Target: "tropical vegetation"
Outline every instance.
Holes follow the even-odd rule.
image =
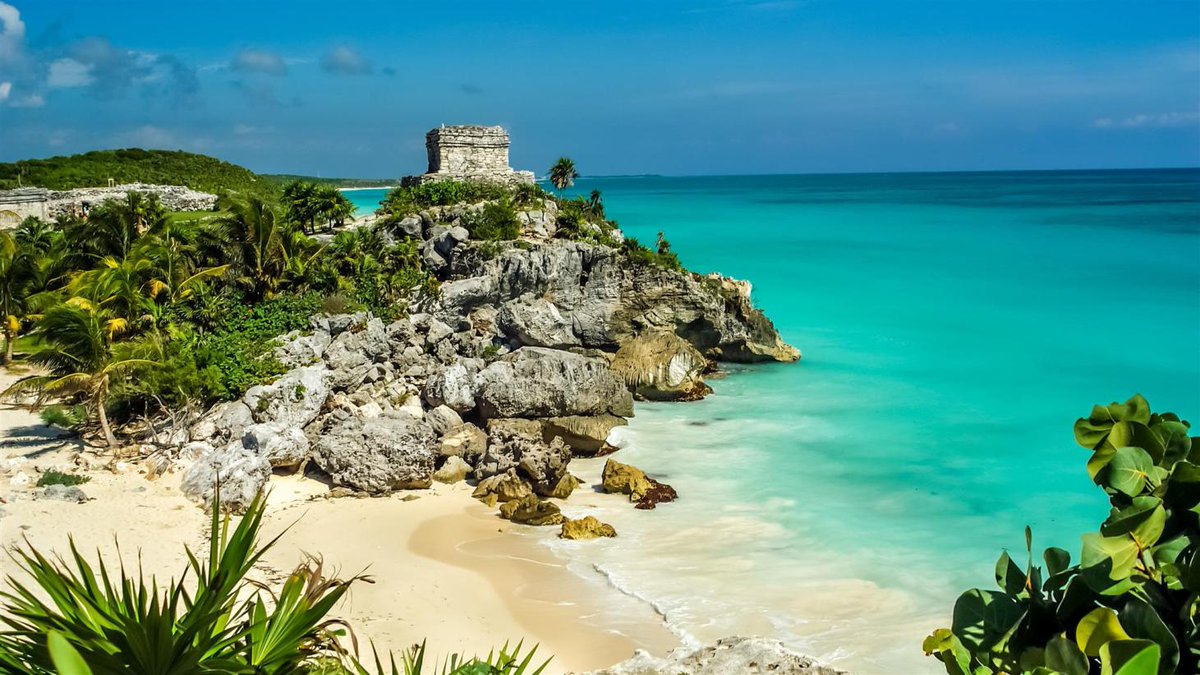
[[[560,192],[572,186],[574,182],[579,176],[573,161],[566,157],[560,157],[549,170],[549,179],[552,185]]]
[[[188,564],[181,574],[165,582],[128,571],[123,564],[113,570],[102,558],[90,563],[71,541],[69,557],[47,556],[28,544],[12,553],[20,574],[8,577],[8,588],[0,593],[0,671],[17,675],[86,675],[215,673],[281,675],[320,673],[421,675],[427,665],[425,645],[415,646],[399,655],[362,661],[345,639],[350,630],[346,623],[328,615],[353,584],[371,580],[361,575],[342,580],[329,576],[320,558],[308,557],[275,589],[251,578],[251,570],[282,535],[260,544],[265,498],[259,494],[235,527],[214,502],[207,555],[186,550]],[[462,675],[539,675],[549,662],[534,664],[535,648],[527,650],[521,645],[494,651],[486,658],[450,656],[441,672]]]
[[[1189,437],[1190,425],[1172,413],[1154,413],[1145,399],[1136,395],[1123,404],[1098,405],[1074,426],[1076,442],[1090,453],[1086,468],[1091,479],[1107,495],[1112,509],[1097,532],[1084,534],[1079,562],[1073,565],[1070,552],[1053,546],[1042,553],[1043,566],[1034,563],[1031,531],[1026,528],[1026,559],[1022,565],[1003,552],[995,568],[997,590],[971,589],[955,603],[951,628],[938,629],[924,641],[924,651],[941,661],[950,675],[989,675],[1027,673],[1034,675],[1151,675],[1200,672],[1200,440]]]
[[[0,189],[11,189],[20,186],[37,186],[58,190],[107,185],[110,179],[118,184],[137,183],[183,185],[193,189],[214,194],[230,193],[243,198],[253,195],[263,199],[274,199],[278,194],[281,182],[258,175],[242,167],[207,156],[180,151],[129,149],[94,151],[77,155],[25,160],[13,163],[0,163]]]

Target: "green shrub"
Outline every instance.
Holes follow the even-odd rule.
[[[48,426],[53,426],[68,430],[76,430],[85,424],[89,417],[86,406],[79,404],[69,406],[55,404],[43,408],[40,412],[41,420]]]
[[[1154,414],[1143,397],[1135,396],[1125,403],[1094,407],[1090,416],[1075,422],[1075,440],[1092,454],[1086,466],[1090,477],[1106,494],[1113,508],[1098,532],[1085,534],[1079,563],[1072,566],[1069,552],[1055,547],[1043,551],[1044,569],[1033,564],[1031,532],[1026,528],[1027,561],[1021,568],[1004,552],[995,567],[998,591],[974,589],[963,594],[955,604],[951,629],[938,629],[924,641],[924,650],[942,662],[950,675],[982,675],[1024,673],[1039,675],[1148,675],[1197,672],[1200,667],[1200,446],[1188,435],[1190,426],[1172,413]]]
[[[36,484],[39,488],[52,485],[75,486],[81,485],[92,480],[89,476],[82,475],[63,472],[51,469],[46,471],[41,474]]]
[[[187,554],[189,562],[185,572],[165,582],[129,573],[124,566],[111,571],[104,561],[88,562],[71,542],[69,557],[47,557],[29,545],[11,552],[21,574],[8,577],[8,590],[0,594],[0,672],[22,675],[114,675],[121,673],[270,673],[278,675],[316,673],[420,675],[425,669],[425,645],[404,652],[400,659],[375,657],[372,668],[361,662],[338,642],[345,622],[328,619],[328,614],[360,576],[345,580],[327,577],[319,558],[307,558],[274,590],[246,576],[277,539],[259,544],[265,498],[258,496],[232,531],[228,516],[222,521],[220,503],[213,503],[208,555]],[[452,656],[443,672],[465,675],[542,673],[549,661],[535,668],[533,659],[536,648],[526,651],[520,643],[511,653],[506,647],[484,660]]]
[[[636,265],[649,266],[654,266],[673,271],[682,271],[683,267],[676,255],[668,250],[664,251],[653,251],[641,245],[636,238],[628,237],[622,244],[622,250],[629,261]]]
[[[472,238],[485,241],[505,241],[517,239],[520,235],[520,226],[515,209],[507,198],[503,198],[486,204],[483,209],[462,216],[462,226],[469,231]]]

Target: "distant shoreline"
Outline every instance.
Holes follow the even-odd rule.
[[[396,185],[384,185],[380,186],[354,187],[342,187],[336,188],[340,191],[356,191],[369,190],[392,189],[400,187]]]

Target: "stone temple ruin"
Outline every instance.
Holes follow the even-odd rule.
[[[426,145],[428,157],[428,172],[420,176],[410,176],[403,179],[402,185],[411,186],[438,180],[458,180],[510,184],[534,184],[534,174],[529,171],[514,171],[509,165],[509,136],[501,126],[443,126],[430,130],[426,135]]]
[[[174,211],[211,211],[216,207],[217,196],[180,186],[135,183],[105,187],[80,188],[62,191],[54,191],[41,188],[22,188],[4,191],[0,189],[0,229],[16,228],[26,217],[33,216],[46,222],[62,216],[85,217],[92,207],[111,199],[121,199],[130,191],[156,195],[167,210]]]

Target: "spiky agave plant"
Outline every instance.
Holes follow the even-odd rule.
[[[29,545],[9,553],[28,582],[9,575],[8,589],[0,593],[0,672],[22,675],[113,675],[133,672],[142,675],[181,675],[195,673],[274,674],[333,672],[361,675],[368,672],[365,666],[338,642],[348,629],[344,622],[327,616],[355,581],[371,581],[362,575],[343,580],[325,576],[321,559],[309,557],[295,569],[276,593],[246,575],[283,534],[259,545],[266,498],[259,494],[233,529],[230,520],[214,502],[208,555],[202,559],[187,549],[188,565],[182,575],[163,586],[139,570],[133,575],[121,563],[115,573],[99,558],[93,567],[71,541],[69,559],[45,556]],[[529,672],[535,648],[523,656],[520,643],[511,654],[506,647],[484,660],[450,657],[442,671],[458,675],[541,673],[547,664]],[[424,670],[424,645],[404,654],[401,667],[389,656],[392,673],[419,675]],[[373,668],[380,675],[387,673],[377,654]],[[334,672],[316,664],[337,664]]]

